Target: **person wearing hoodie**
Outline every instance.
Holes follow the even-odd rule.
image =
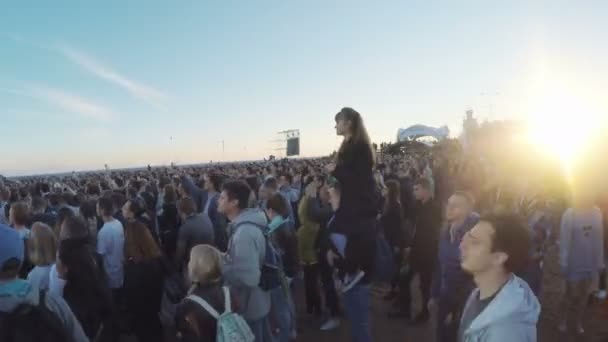
[[[562,314],[561,320],[558,330],[564,334],[567,330],[567,314],[573,306],[577,323],[577,334],[584,334],[582,323],[589,293],[594,279],[604,267],[603,224],[602,212],[595,206],[592,196],[585,194],[577,193],[574,199],[574,207],[566,210],[562,216],[560,232],[559,258],[560,268],[566,284],[560,307]]]
[[[289,341],[290,337],[295,331],[295,305],[293,301],[293,293],[291,285],[291,281],[296,277],[299,271],[298,243],[295,231],[289,227],[287,205],[283,199],[282,195],[277,193],[268,200],[267,205],[266,214],[270,221],[268,227],[268,236],[281,255],[284,274],[286,278],[286,288],[281,287],[271,290],[271,322],[275,323],[278,327],[278,341],[283,342]]]
[[[472,275],[477,288],[473,290],[465,305],[458,330],[458,342],[535,342],[537,338],[537,324],[540,312],[540,305],[536,297],[526,282],[513,274],[525,268],[529,258],[530,236],[525,223],[516,214],[493,212],[482,217],[479,222],[465,236],[460,245],[462,269]]]
[[[61,298],[51,294],[46,291],[41,292],[38,288],[32,285],[29,281],[18,278],[19,268],[24,259],[24,246],[22,239],[16,231],[5,225],[0,224],[0,313],[10,313],[22,304],[29,304],[33,306],[37,306],[43,304],[48,311],[56,316],[63,328],[64,341],[81,342],[88,342],[89,340],[85,334],[79,322],[74,315],[67,303]],[[41,298],[44,298],[44,303],[41,303]]]
[[[473,287],[472,279],[463,272],[460,263],[461,259],[460,244],[465,234],[473,228],[479,221],[479,215],[473,212],[474,201],[471,195],[465,192],[456,191],[448,200],[446,213],[447,223],[446,228],[440,233],[438,263],[433,276],[431,292],[431,299],[428,304],[429,310],[437,305],[436,341],[441,342],[450,342],[457,340],[458,321],[465,302]]]
[[[261,229],[267,226],[267,220],[265,214],[258,209],[247,209],[251,190],[246,183],[239,181],[225,183],[218,204],[218,211],[226,216],[231,222],[229,229],[231,234],[223,263],[223,275],[225,283],[230,287],[239,304],[239,312],[250,326],[256,341],[261,342],[272,341],[268,319],[271,303],[270,294],[259,287],[262,267],[265,259],[266,249],[265,237]]]

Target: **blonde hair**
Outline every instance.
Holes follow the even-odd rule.
[[[47,225],[40,222],[35,222],[31,230],[31,236],[28,242],[29,246],[29,258],[32,263],[37,266],[47,266],[52,264],[55,262],[57,249],[57,240],[54,231]]]
[[[214,247],[210,245],[197,245],[192,248],[190,255],[190,260],[188,265],[189,277],[193,284],[207,284],[220,281],[222,276],[222,270],[221,253]]]

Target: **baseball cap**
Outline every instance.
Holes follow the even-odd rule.
[[[17,259],[21,262],[23,262],[24,256],[24,242],[18,233],[18,232],[6,225],[0,223],[0,267],[3,267],[6,262],[11,259]]]

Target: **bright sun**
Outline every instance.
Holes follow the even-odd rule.
[[[575,82],[568,84],[554,80],[550,82],[545,81],[534,90],[529,103],[527,117],[529,128],[528,136],[531,142],[559,159],[566,171],[570,171],[577,161],[577,157],[581,155],[601,129],[605,121],[605,117],[601,115],[601,107],[592,94],[583,93],[583,87],[577,87]]]

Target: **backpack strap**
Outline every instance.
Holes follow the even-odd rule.
[[[225,299],[225,307],[224,314],[228,314],[232,312],[231,307],[231,300],[230,293],[228,287],[224,286],[223,289],[223,291]]]
[[[186,298],[198,304],[214,318],[217,320],[220,316],[220,314],[206,301],[198,296],[192,294],[186,297]]]

